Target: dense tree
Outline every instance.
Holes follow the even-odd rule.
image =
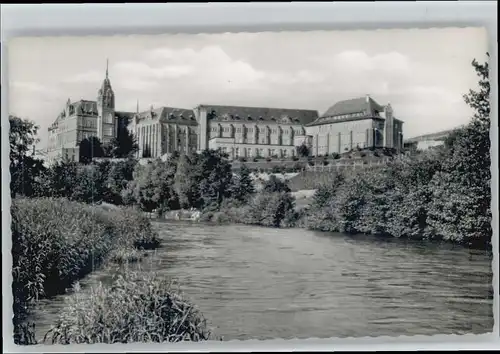
[[[178,199],[174,189],[174,178],[177,168],[177,156],[175,155],[165,162],[159,159],[154,160],[150,163],[143,165],[137,164],[133,174],[133,180],[129,182],[127,189],[123,193],[123,197],[126,201],[130,200],[138,204],[142,210],[149,212],[156,210],[160,213],[169,210],[179,208]]]
[[[344,178],[342,174],[337,173],[332,177],[334,178],[327,183],[323,183],[317,188],[315,193],[313,199],[311,207],[317,209],[324,207],[329,200],[334,196],[337,189],[339,185],[343,182]]]
[[[231,166],[226,155],[217,150],[205,150],[199,154],[183,155],[180,158],[176,173],[174,186],[182,208],[188,208],[192,207],[200,209],[213,204],[218,206],[224,198],[228,196],[232,188],[232,177]]]
[[[106,189],[105,201],[117,205],[124,204],[124,201],[122,197],[122,192],[126,189],[129,182],[133,180],[133,174],[137,161],[132,159],[128,159],[124,161],[115,162],[111,163],[109,170],[107,174],[105,183],[107,188]]]
[[[254,194],[255,190],[254,183],[251,177],[250,169],[244,164],[242,164],[239,174],[234,176],[233,185],[231,192],[231,197],[239,201],[247,201],[248,197]]]
[[[18,163],[25,157],[26,157],[33,147],[40,140],[36,137],[39,127],[34,122],[10,115],[9,117],[10,129],[9,133],[10,155],[10,161],[13,163]]]
[[[101,142],[99,138],[95,136],[93,136],[84,139],[83,138],[79,144],[79,161],[85,164],[91,162],[93,158],[100,157],[104,157],[104,150]]]
[[[47,170],[43,177],[43,194],[48,197],[65,197],[71,200],[74,199],[73,196],[74,189],[77,184],[77,171],[79,166],[76,162],[66,161],[58,161]]]
[[[126,158],[134,156],[138,149],[138,145],[137,140],[134,134],[126,128],[120,130],[116,138],[113,138],[110,145],[110,156],[117,158]]]
[[[197,155],[191,155],[191,156],[183,154],[179,158],[176,173],[174,179],[174,188],[179,199],[180,206],[183,208],[188,208],[194,205],[199,205],[200,195],[199,186],[200,174],[196,166],[197,160]]]
[[[298,146],[297,146],[296,150],[299,157],[308,157],[310,154],[310,150],[306,144],[304,143]]]
[[[37,134],[39,127],[30,121],[11,115],[9,119],[10,128],[9,132],[10,158],[10,171],[11,177],[10,188],[12,197],[21,194],[27,196],[36,195],[39,191],[40,178],[44,172],[43,161],[29,155],[38,141]]]
[[[490,118],[490,94],[489,71],[488,63],[480,64],[476,59],[471,62],[479,78],[479,91],[471,90],[464,97],[465,101],[475,112],[471,123],[455,132],[452,138],[448,140],[447,158],[443,161],[442,170],[436,174],[431,182],[433,193],[433,201],[430,206],[428,222],[439,237],[460,242],[479,243],[491,243],[491,197]]]
[[[287,193],[291,192],[290,188],[286,182],[278,178],[274,175],[270,175],[269,179],[265,182],[262,188],[262,191],[266,193],[270,193],[281,192]]]
[[[89,204],[93,204],[102,202],[106,194],[106,187],[104,183],[106,176],[106,170],[104,165],[96,164],[89,164],[87,165],[80,165],[76,170],[76,175],[75,182],[70,193],[69,199]]]
[[[230,192],[233,188],[233,177],[230,164],[227,159],[227,155],[221,153],[217,151],[204,151],[200,156],[198,160],[199,165],[199,169],[201,173],[200,188],[200,195],[202,199],[202,207],[205,207],[213,205],[219,207],[223,199],[230,196]]]

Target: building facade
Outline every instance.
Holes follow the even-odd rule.
[[[79,161],[79,145],[82,140],[93,136],[98,137],[103,144],[109,143],[112,139],[118,135],[118,127],[122,124],[121,119],[132,114],[128,112],[115,112],[115,97],[108,74],[108,68],[106,68],[105,78],[98,92],[96,101],[82,100],[72,102],[68,99],[65,106],[48,129],[47,159],[49,163],[55,162],[62,159],[67,159],[71,161]]]
[[[200,131],[198,142],[198,149],[220,149],[233,159],[242,158],[267,157],[276,158],[295,156],[297,144],[308,143],[305,126],[317,118],[317,111],[270,108],[233,106],[200,105],[194,111],[199,123]]]
[[[148,111],[137,113],[133,116],[128,128],[136,137],[139,148],[136,156],[139,158],[156,158],[177,151],[182,154],[196,152],[198,148],[198,123],[192,110],[178,108],[166,107],[155,108],[151,107]]]
[[[306,126],[306,131],[312,140],[312,154],[316,156],[322,156],[336,153],[340,154],[357,148],[384,147],[400,150],[403,148],[403,122],[395,118],[391,105],[381,106],[368,96],[362,98],[357,98],[338,102],[332,106],[319,118]]]
[[[188,153],[209,149],[219,149],[228,154],[231,159],[267,157],[274,158],[285,158],[297,155],[297,147],[303,144],[308,146],[311,155],[315,156],[346,152],[356,148],[381,147],[393,148],[398,150],[403,148],[403,122],[395,118],[391,105],[381,106],[368,96],[339,102],[332,106],[321,116],[314,110],[287,109],[256,107],[210,105],[200,105],[193,109],[167,107],[151,108],[145,111],[127,112],[115,110],[115,94],[106,68],[105,78],[98,92],[96,101],[83,100],[72,102],[68,99],[64,108],[55,121],[48,129],[49,139],[47,158],[51,162],[64,158],[77,161],[79,156],[79,144],[84,139],[95,135],[104,144],[108,144],[125,129],[133,133],[137,140],[139,148],[136,158],[152,158],[163,157],[173,152]]]

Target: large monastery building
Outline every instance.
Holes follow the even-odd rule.
[[[369,96],[337,102],[321,116],[314,110],[213,105],[199,105],[193,109],[168,107],[152,107],[145,111],[127,112],[115,110],[115,96],[107,70],[96,101],[81,100],[74,102],[68,99],[65,106],[55,121],[48,129],[49,136],[48,157],[49,162],[64,158],[77,161],[79,154],[79,143],[86,138],[96,135],[105,145],[125,129],[133,132],[139,145],[138,158],[146,157],[151,158],[161,157],[176,151],[180,153],[191,153],[207,149],[220,149],[234,159],[242,157],[248,158],[259,157],[284,158],[295,156],[298,145],[307,144],[312,156],[342,153],[356,148],[379,147],[403,149],[403,122],[395,118],[391,105],[382,106]]]
[[[194,111],[198,119],[200,128],[199,143],[199,150],[221,148],[222,151],[227,153],[231,158],[247,157],[290,157],[296,154],[296,147],[304,142],[306,137],[305,126],[317,118],[317,111],[307,110],[249,107],[231,106],[200,105]]]

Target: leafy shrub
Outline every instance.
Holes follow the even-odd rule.
[[[44,341],[49,341],[53,344],[77,344],[151,342],[157,342],[202,341],[210,339],[211,335],[205,320],[198,310],[181,296],[178,292],[174,291],[170,282],[154,274],[148,275],[137,273],[131,273],[124,276],[119,276],[110,287],[106,287],[101,284],[91,289],[89,293],[85,293],[76,287],[75,295],[69,298],[69,305],[61,315],[57,323],[45,336]]]
[[[245,206],[241,215],[243,216],[239,222],[247,224],[259,225],[271,227],[281,227],[283,221],[294,208],[294,199],[289,192],[265,192],[257,194],[250,202],[249,205]]]

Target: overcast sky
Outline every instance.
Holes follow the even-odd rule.
[[[135,111],[138,99],[141,110],[162,106],[192,108],[199,104],[216,104],[315,109],[321,114],[337,101],[369,94],[380,104],[391,103],[396,117],[405,122],[404,133],[407,137],[454,127],[468,121],[472,111],[463,103],[462,95],[472,88],[477,88],[477,78],[470,62],[475,58],[484,61],[487,48],[486,30],[476,28],[451,29],[354,31],[233,33],[219,34],[144,36],[26,38],[13,40],[9,45],[9,113],[34,120],[41,127],[40,136],[43,145],[46,140],[48,126],[53,122],[69,97],[73,101],[83,99],[94,100],[105,75],[106,59],[109,58],[109,76],[115,93],[117,110]]]

